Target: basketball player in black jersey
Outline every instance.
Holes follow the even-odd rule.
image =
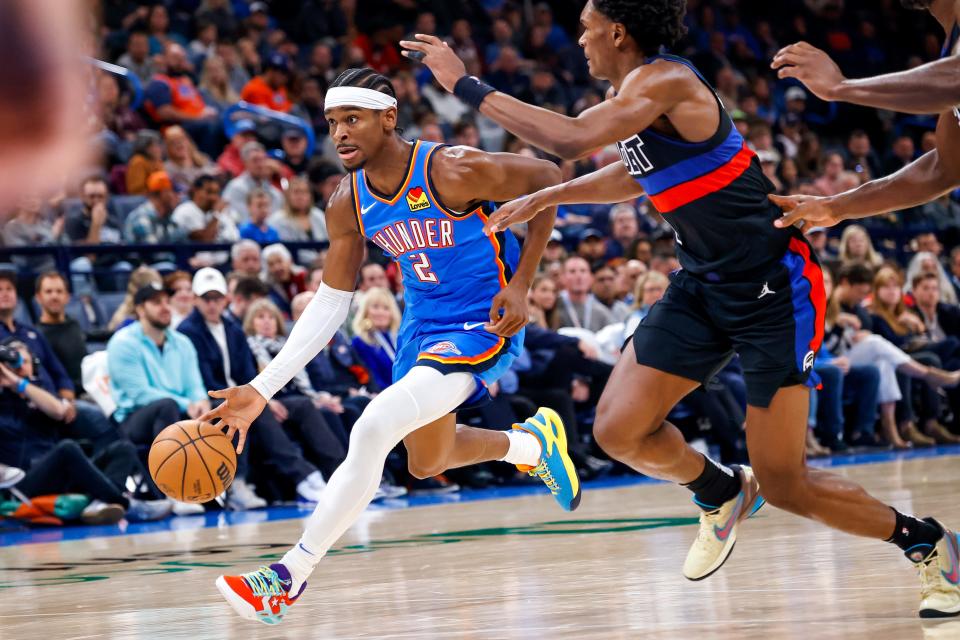
[[[785,227],[802,220],[813,226],[831,226],[842,220],[859,218],[905,209],[932,201],[960,185],[960,58],[957,51],[960,38],[958,3],[953,0],[900,0],[905,7],[928,10],[937,20],[947,35],[940,60],[905,71],[866,79],[848,80],[826,53],[804,42],[787,46],[775,56],[772,66],[779,70],[780,77],[798,79],[821,99],[917,114],[940,113],[936,133],[936,148],[889,176],[866,183],[853,190],[830,197],[794,196],[771,198],[788,213],[777,224]]]
[[[918,565],[922,583],[921,617],[960,614],[958,537],[931,518],[920,520],[888,507],[845,478],[806,467],[804,452],[810,386],[817,384],[812,368],[822,338],[825,304],[821,271],[807,242],[796,229],[774,227],[782,212],[766,198],[773,190],[715,94],[688,60],[659,53],[683,37],[684,0],[590,0],[581,14],[583,47],[591,74],[612,84],[607,100],[573,118],[523,103],[472,78],[448,45],[433,36],[417,35],[417,40],[401,42],[410,56],[429,66],[440,84],[521,139],[563,158],[578,158],[616,142],[623,162],[509,203],[487,222],[490,231],[529,219],[546,207],[569,203],[616,203],[646,194],[676,232],[681,266],[663,299],[655,305],[625,348],[600,401],[595,424],[596,441],[612,456],[643,473],[687,486],[702,509],[700,531],[682,569],[687,579],[701,580],[720,568],[732,549],[739,524],[764,503],[758,489],[775,506],[847,532],[894,542]],[[722,367],[735,352],[740,356],[748,389],[747,441],[753,467],[725,468],[689,447],[678,429],[664,420],[673,406]]]

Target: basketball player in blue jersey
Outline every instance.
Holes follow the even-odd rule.
[[[926,9],[937,19],[947,35],[939,60],[905,71],[871,78],[848,80],[826,53],[804,42],[787,46],[775,56],[772,66],[779,70],[780,77],[798,79],[821,99],[916,114],[940,114],[936,130],[936,148],[891,175],[866,183],[855,189],[829,197],[801,196],[771,197],[788,213],[776,223],[781,226],[790,226],[802,220],[813,226],[831,226],[842,220],[856,219],[917,206],[934,200],[960,186],[960,41],[960,8],[954,0],[900,0],[906,8]]]
[[[512,199],[559,182],[559,169],[549,161],[402,139],[396,130],[397,102],[391,82],[369,69],[349,69],[339,76],[325,96],[325,114],[340,159],[349,172],[331,198],[326,213],[330,244],[321,285],[279,354],[249,385],[210,393],[225,402],[201,418],[239,433],[238,451],[242,449],[246,431],[271,398],[327,344],[346,317],[369,239],[396,261],[403,275],[405,307],[393,372],[394,383],[373,399],[352,429],[347,458],[330,478],[300,541],[277,563],[240,576],[220,576],[216,586],[239,615],[275,625],[303,591],[307,578],[321,558],[364,510],[377,490],[387,453],[402,440],[408,450],[410,473],[424,479],[450,468],[501,459],[542,478],[565,511],[577,508],[581,490],[558,415],[542,407],[536,415],[506,433],[456,425],[455,411],[485,399],[487,386],[504,373],[519,352],[528,315],[525,298],[553,226],[556,208],[548,208],[530,220],[523,249],[509,231],[486,235],[483,228],[493,210],[491,203]]]
[[[681,270],[672,275],[671,285],[628,342],[599,403],[594,431],[598,443],[615,458],[648,475],[676,482],[690,489],[702,511],[700,530],[682,569],[690,580],[704,579],[720,567],[732,551],[740,524],[767,500],[778,507],[852,534],[893,542],[916,563],[921,577],[921,616],[953,615],[960,610],[958,545],[956,535],[931,518],[920,520],[884,505],[848,479],[806,466],[804,451],[810,387],[818,384],[812,367],[823,336],[825,304],[821,269],[808,243],[796,229],[774,226],[782,211],[767,199],[773,188],[726,113],[717,95],[688,60],[660,53],[683,37],[684,0],[589,0],[580,16],[584,32],[580,39],[592,75],[612,84],[607,100],[574,118],[525,104],[469,76],[450,47],[431,35],[400,43],[431,69],[440,84],[526,142],[566,158],[577,158],[616,143],[623,162],[508,203],[490,218],[486,228],[492,232],[538,215],[543,210],[565,203],[616,203],[645,194],[676,232]],[[679,429],[664,420],[674,405],[725,365],[735,352],[741,357],[747,389],[747,439],[752,467],[726,468],[700,454],[686,443]]]

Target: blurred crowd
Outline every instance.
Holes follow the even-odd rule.
[[[204,509],[164,500],[143,469],[147,448],[162,427],[210,409],[206,390],[247,383],[274,356],[323,275],[327,234],[323,209],[344,174],[327,137],[323,95],[340,70],[366,65],[391,78],[399,99],[399,126],[404,137],[543,156],[442,90],[427,70],[400,57],[397,41],[417,32],[444,37],[474,75],[523,100],[573,116],[601,101],[607,86],[590,78],[577,42],[580,2],[499,0],[102,0],[95,22],[99,59],[124,67],[133,79],[91,66],[86,109],[90,143],[98,149],[99,163],[55,193],[35,193],[7,212],[2,232],[5,260],[0,276],[0,488],[13,487],[15,500],[0,503],[0,516],[15,514],[34,497],[79,492],[92,500],[73,516],[87,522],[162,518]],[[824,266],[829,298],[825,347],[814,365],[824,384],[813,396],[807,447],[810,456],[867,448],[901,448],[960,442],[960,306],[960,206],[953,193],[927,205],[835,229],[807,233]],[[751,0],[688,0],[687,37],[675,53],[690,57],[713,85],[778,193],[834,194],[895,171],[932,148],[934,119],[819,102],[800,85],[777,80],[768,63],[778,48],[802,38],[824,48],[854,77],[909,67],[939,57],[942,34],[925,13],[905,11],[896,2],[793,0],[772,5]],[[668,286],[677,264],[674,234],[647,199],[616,204],[563,207],[533,286],[525,350],[512,369],[491,388],[492,404],[459,415],[465,423],[503,429],[548,404],[567,422],[574,459],[584,478],[630,471],[607,460],[590,435],[595,404],[625,341]],[[390,383],[404,289],[398,270],[374,248],[361,272],[351,317],[328,347],[272,401],[253,429],[232,487],[219,506],[241,510],[294,499],[313,501],[345,454],[351,427],[371,397]],[[744,461],[745,390],[736,359],[669,415],[691,442],[726,462]],[[530,480],[505,465],[492,463],[421,480],[409,475],[401,446],[390,456],[378,498]],[[621,160],[613,146],[575,162],[558,162],[567,180]]]

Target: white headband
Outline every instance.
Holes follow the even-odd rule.
[[[376,110],[383,110],[397,106],[397,100],[385,93],[367,88],[349,87],[333,87],[326,92],[324,108],[328,109],[338,107],[350,106]]]

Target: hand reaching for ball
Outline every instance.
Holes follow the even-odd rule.
[[[257,419],[267,405],[267,400],[255,389],[248,384],[243,386],[208,392],[211,397],[225,400],[219,406],[197,418],[203,422],[209,422],[219,428],[227,427],[226,436],[232,440],[234,434],[239,432],[239,438],[236,450],[238,454],[242,452],[248,431],[253,421]]]

